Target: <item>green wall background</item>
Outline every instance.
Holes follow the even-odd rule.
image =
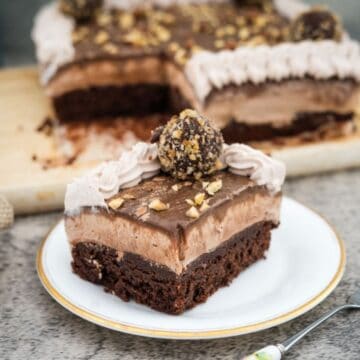
[[[32,42],[30,39],[30,33],[34,16],[42,4],[46,3],[50,0],[0,0],[0,66],[14,66],[33,63],[35,62]],[[316,4],[322,3],[328,5],[340,14],[347,29],[353,37],[360,39],[360,0],[308,0],[309,3]]]

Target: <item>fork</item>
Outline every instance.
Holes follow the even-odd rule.
[[[360,310],[360,290],[359,290],[347,299],[348,300],[346,304],[339,306],[325,314],[322,317],[315,321],[304,329],[293,336],[284,341],[283,343],[275,345],[270,345],[262,349],[257,351],[251,355],[242,358],[242,360],[280,360],[285,354],[289,350],[311,331],[316,328],[324,322],[339,312],[343,310],[357,309]]]

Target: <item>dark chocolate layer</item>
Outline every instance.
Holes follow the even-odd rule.
[[[239,202],[252,201],[256,195],[264,195],[268,194],[268,190],[262,186],[256,186],[246,177],[240,177],[227,171],[220,171],[214,175],[204,179],[204,181],[210,182],[218,180],[222,180],[222,188],[212,196],[206,196],[209,201],[209,209],[201,214],[199,218],[192,218],[186,215],[186,213],[190,207],[186,200],[195,198],[196,194],[204,192],[203,188],[202,181],[196,181],[192,182],[188,181],[183,182],[175,179],[169,176],[158,176],[144,181],[138,185],[131,188],[122,190],[119,194],[108,200],[109,204],[113,198],[121,197],[125,199],[131,197],[131,200],[125,200],[124,204],[116,210],[110,209],[110,215],[121,216],[133,221],[138,222],[143,226],[149,226],[166,233],[176,240],[182,239],[185,232],[189,231],[194,226],[198,226],[201,221],[205,220],[210,213],[215,214],[219,217],[226,213],[226,209],[233,206]],[[165,204],[169,204],[169,209],[162,211],[149,210],[148,205],[153,199],[159,199]],[[176,184],[179,188],[176,192],[171,187]]]
[[[201,256],[190,264],[182,274],[178,275],[165,266],[154,264],[135,254],[126,253],[119,261],[117,252],[111,248],[84,241],[74,246],[72,250],[73,260],[73,270],[82,278],[91,282],[104,286],[106,290],[118,296],[125,301],[132,299],[139,303],[147,305],[156,310],[172,314],[179,314],[186,310],[206,301],[209,297],[221,287],[228,285],[240,272],[255,262],[263,258],[269,247],[271,235],[270,231],[275,225],[270,222],[260,222],[235,235],[225,243],[212,252]]]
[[[280,14],[270,5],[264,10],[256,6],[237,6],[231,3],[223,4],[196,4],[176,6],[161,9],[147,7],[133,11],[116,10],[99,12],[95,18],[88,22],[78,24],[74,34],[75,58],[73,63],[80,63],[94,59],[121,58],[128,58],[152,55],[167,57],[182,67],[188,58],[200,48],[212,51],[219,51],[225,49],[233,49],[242,45],[277,44],[286,40],[289,29],[289,21]]]
[[[156,84],[138,84],[136,85],[127,85],[120,87],[113,86],[97,87],[72,91],[55,98],[53,101],[56,113],[62,121],[90,120],[98,118],[115,117],[123,115],[130,116],[142,116],[150,114],[169,112],[169,103],[170,91],[168,86]]]
[[[231,143],[242,142],[261,141],[273,139],[279,137],[295,136],[307,132],[313,132],[325,125],[331,126],[340,123],[349,122],[353,122],[353,113],[339,114],[340,113],[329,112],[313,113],[306,112],[302,113],[299,113],[291,124],[281,127],[275,127],[271,125],[250,125],[233,121],[225,127],[222,131],[225,142],[231,144]]]

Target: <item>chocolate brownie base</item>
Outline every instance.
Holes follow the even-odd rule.
[[[178,89],[172,88],[166,85],[156,84],[136,84],[138,85],[114,86],[94,87],[87,89],[82,89],[71,91],[53,99],[54,108],[60,121],[65,122],[84,120],[92,120],[110,117],[129,116],[145,116],[151,114],[162,113],[160,114],[178,112],[190,105],[181,97]]]
[[[165,266],[153,264],[140,256],[126,252],[123,257],[119,259],[117,252],[112,248],[84,241],[75,245],[72,250],[73,261],[72,266],[75,273],[85,280],[104,286],[106,290],[118,296],[125,301],[132,299],[139,303],[147,305],[153,309],[171,314],[179,314],[186,310],[206,301],[208,297],[220,288],[227,285],[243,270],[258,260],[264,258],[270,244],[271,230],[276,225],[271,222],[260,222],[235,235],[212,252],[201,256],[190,264],[184,272],[178,275]]]
[[[115,117],[124,115],[129,116],[140,116],[157,113],[169,112],[168,106],[169,104],[169,87],[164,85],[156,84],[140,84],[138,85],[129,85],[120,87],[114,86],[96,87],[68,92],[63,95],[53,99],[54,108],[59,119],[64,122],[80,120],[90,120],[98,118]]]
[[[325,126],[329,127],[333,126],[336,127],[338,123],[353,122],[353,113],[340,114],[332,112],[327,112],[315,113],[305,112],[298,114],[293,122],[289,125],[281,127],[274,127],[270,125],[249,125],[244,123],[232,122],[223,129],[222,131],[225,142],[231,144],[231,143],[242,142],[248,143],[249,142],[270,140],[276,138],[295,136],[308,132],[315,132]]]

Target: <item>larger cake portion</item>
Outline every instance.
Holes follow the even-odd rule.
[[[90,173],[76,180],[68,186],[65,199],[65,223],[73,257],[73,271],[84,279],[103,286],[126,301],[131,299],[163,312],[178,314],[203,302],[220,287],[227,285],[243,270],[255,262],[263,258],[270,245],[271,229],[278,226],[282,184],[284,180],[285,170],[282,164],[247,146],[239,144],[223,145],[221,135],[210,127],[207,121],[193,111],[187,110],[171,120],[162,131],[156,144],[139,143],[130,151],[124,152],[119,160],[104,163]]]
[[[159,112],[168,113],[190,106],[212,119],[213,123],[221,129],[227,142],[251,142],[293,137],[312,139],[331,137],[351,133],[354,129],[354,114],[359,97],[360,65],[360,45],[346,34],[333,14],[322,8],[313,9],[296,0],[181,1],[169,0],[154,0],[150,2],[128,1],[107,0],[101,5],[102,1],[87,0],[82,3],[98,4],[89,12],[74,11],[75,0],[60,0],[60,4],[54,3],[44,7],[37,16],[33,33],[40,65],[42,81],[61,121],[80,120],[125,115],[141,116]]]

